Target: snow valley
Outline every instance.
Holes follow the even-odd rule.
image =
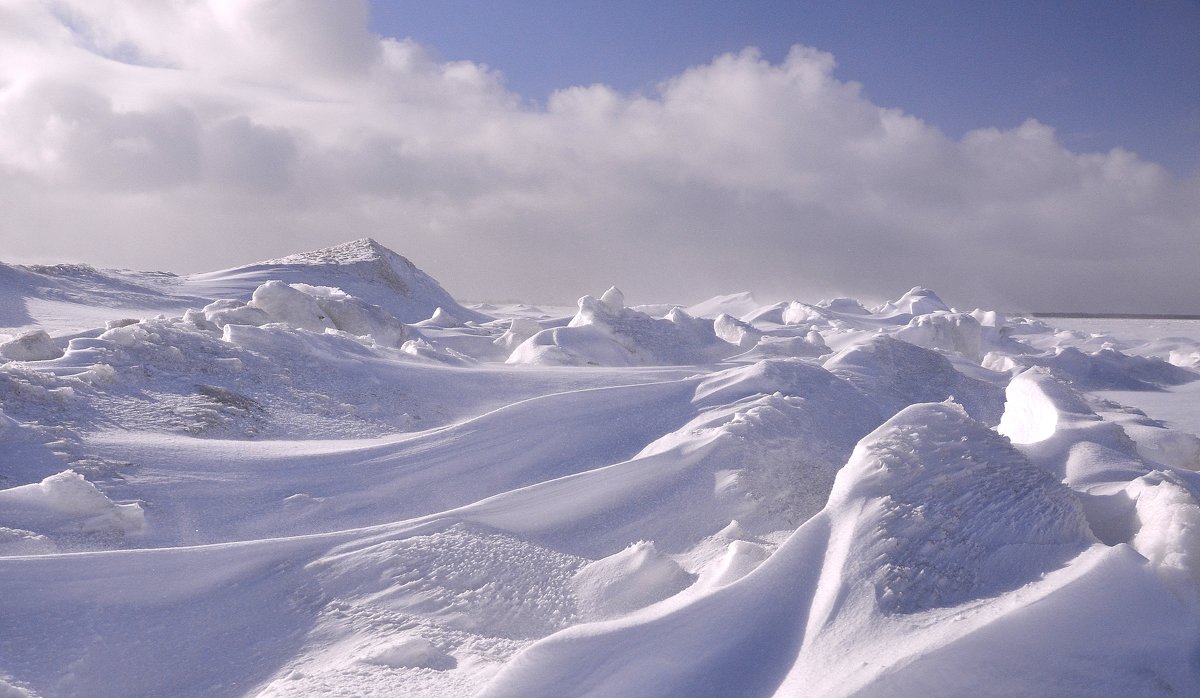
[[[575,308],[461,303],[403,256],[367,240],[196,276],[105,270],[79,265],[0,267],[0,696],[721,696],[1198,695],[1200,665],[1200,321],[1175,321],[1166,335],[1150,322],[1123,321],[1111,331],[988,310],[959,311],[920,286],[876,308],[851,299],[765,304],[742,292],[690,306],[629,305],[617,288],[582,297]]]

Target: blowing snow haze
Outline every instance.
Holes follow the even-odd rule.
[[[971,306],[1111,312],[1195,313],[1200,301],[1195,271],[1200,261],[1200,177],[1167,169],[1122,146],[1089,150],[1086,139],[1031,118],[949,132],[902,102],[877,103],[872,88],[840,77],[834,54],[800,44],[767,58],[755,49],[713,49],[710,57],[639,90],[596,84],[562,85],[544,97],[515,92],[498,69],[473,60],[446,60],[402,26],[385,37],[366,2],[0,2],[0,242],[6,262],[86,261],[103,266],[195,272],[369,236],[407,256],[464,298],[570,302],[586,291],[618,283],[632,299],[688,302],[743,289],[771,298],[820,298],[848,293],[883,299],[920,282]],[[1190,27],[1194,8],[1167,4]]]

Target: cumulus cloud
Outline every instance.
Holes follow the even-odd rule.
[[[414,41],[371,36],[365,2],[0,1],[0,241],[8,261],[49,257],[195,272],[369,235],[407,255],[463,297],[562,300],[617,283],[636,300],[691,300],[746,288],[771,298],[819,296],[839,292],[888,297],[920,282],[960,305],[1192,313],[1200,303],[1194,272],[1200,260],[1200,180],[1182,180],[1124,150],[1080,155],[1064,148],[1051,127],[1032,120],[1012,129],[980,128],[955,141],[911,114],[872,105],[857,84],[836,79],[832,55],[798,45],[777,65],[750,49],[686,70],[649,94],[624,94],[602,85],[565,87],[536,108],[505,89],[502,76],[480,64],[438,61]]]

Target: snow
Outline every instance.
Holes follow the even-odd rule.
[[[1060,418],[1081,414],[1085,420],[1092,417],[1092,412],[1078,397],[1043,370],[1034,368],[1015,376],[1005,389],[1005,410],[996,430],[1016,444],[1033,444],[1048,439],[1058,430]]]
[[[687,587],[694,581],[694,577],[683,570],[674,560],[658,551],[652,542],[639,541],[624,550],[586,565],[575,574],[571,584],[582,617],[588,620],[599,620],[608,617],[623,615],[670,597]]]
[[[915,287],[896,300],[887,302],[875,311],[881,315],[902,315],[917,316],[942,311],[949,311],[950,309],[932,290],[920,287]]]
[[[429,641],[420,637],[403,637],[371,648],[360,657],[359,661],[370,664],[376,664],[391,667],[403,667],[426,668],[440,670],[453,669],[456,663],[453,657],[441,651]]]
[[[873,309],[851,298],[763,303],[742,291],[685,308],[668,304],[631,306],[615,286],[566,310],[518,304],[464,306],[402,256],[365,239],[266,262],[189,277],[73,266],[0,266],[0,287],[10,300],[0,319],[0,696],[602,695],[1192,695],[1200,681],[1194,642],[1200,614],[1200,379],[1194,359],[1200,335],[1187,321],[1040,320],[983,308],[960,313],[923,286]]]
[[[488,316],[460,306],[437,282],[406,259],[368,237],[336,246],[230,269],[188,276],[182,280],[181,288],[194,295],[215,298],[232,298],[245,301],[265,282],[276,281],[288,284],[299,283],[336,288],[367,303],[379,306],[404,323],[414,323],[431,317],[437,308],[463,320],[486,321]]]
[[[508,358],[510,364],[585,366],[624,366],[704,363],[738,353],[738,347],[717,335],[714,321],[691,317],[679,307],[672,308],[663,318],[656,318],[640,311],[624,307],[624,295],[613,286],[598,299],[590,295],[579,298],[577,312],[566,327],[556,327],[538,332],[516,348]]]
[[[41,482],[0,490],[0,524],[13,540],[4,548],[14,548],[19,552],[26,542],[35,542],[40,546],[46,542],[62,540],[60,547],[89,535],[100,537],[107,533],[119,536],[141,532],[145,525],[143,509],[138,503],[116,504],[78,473],[69,470],[44,478]]]
[[[14,339],[0,344],[0,357],[10,360],[27,361],[47,360],[60,357],[61,353],[48,333],[44,330],[37,330],[25,333]]]
[[[723,312],[714,319],[714,333],[723,340],[744,349],[750,349],[757,345],[764,334],[747,323],[742,322]]]
[[[686,312],[693,317],[708,318],[714,319],[720,315],[728,315],[739,319],[746,315],[754,312],[762,306],[750,292],[743,291],[736,293],[719,295],[696,304],[685,308]]]
[[[907,325],[896,332],[895,337],[919,346],[953,353],[977,362],[981,359],[984,342],[982,324],[970,314],[938,311],[913,317]]]

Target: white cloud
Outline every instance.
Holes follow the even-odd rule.
[[[371,36],[362,2],[0,2],[0,240],[7,259],[55,256],[113,265],[199,270],[371,235],[407,254],[460,295],[564,300],[618,282],[634,300],[689,299],[744,288],[809,299],[833,291],[891,296],[916,283],[931,285],[957,304],[1192,312],[1200,303],[1194,276],[1200,257],[1200,181],[1179,179],[1125,151],[1082,155],[1065,150],[1050,127],[1031,120],[1014,129],[980,128],[956,142],[912,115],[870,104],[856,85],[833,78],[833,56],[800,46],[774,66],[749,50],[685,70],[650,96],[621,94],[599,84],[555,92],[544,108],[526,107],[495,72],[471,62],[438,63],[415,43]]]

